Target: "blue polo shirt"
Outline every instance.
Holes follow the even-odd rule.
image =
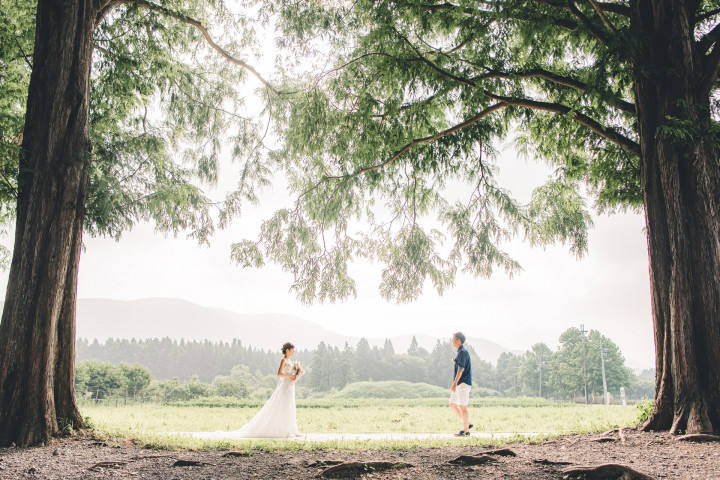
[[[459,368],[464,369],[459,380],[458,379],[458,384],[463,383],[472,386],[472,377],[470,356],[468,352],[462,344],[457,350],[457,354],[454,360],[454,367],[453,382],[457,374]]]

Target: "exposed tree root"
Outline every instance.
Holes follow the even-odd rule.
[[[330,467],[323,471],[321,475],[325,477],[338,478],[356,476],[360,474],[376,472],[392,469],[409,468],[414,466],[410,464],[397,462],[379,461],[374,461],[370,462],[346,462]]]
[[[533,460],[533,464],[534,463],[542,465],[571,465],[572,463],[573,462],[559,461],[554,461],[546,459],[541,459],[539,460]]]
[[[222,457],[247,457],[251,455],[252,454],[246,451],[229,451],[222,455]]]
[[[484,464],[490,462],[496,461],[494,458],[488,455],[462,455],[448,462],[452,464],[463,465],[479,465]]]
[[[163,458],[174,457],[174,455],[170,454],[158,454],[156,455],[148,455],[142,456],[132,457],[132,460],[153,459],[158,458]]]
[[[176,467],[197,466],[214,465],[212,464],[200,461],[181,459],[179,459],[171,466]]]
[[[509,456],[516,456],[515,452],[508,448],[500,448],[502,449],[498,449],[483,451],[476,454],[475,453],[476,456],[485,455]]]
[[[699,443],[720,441],[720,436],[708,434],[691,434],[682,436],[676,438],[676,441],[694,442]]]
[[[586,466],[572,467],[562,471],[566,478],[581,478],[585,480],[654,480],[654,478],[644,474],[624,465],[614,464],[605,464],[597,466]]]
[[[121,461],[102,461],[95,464],[88,468],[88,470],[95,471],[97,472],[99,468],[118,468],[123,465],[126,465],[127,462]]]
[[[319,467],[325,467],[337,465],[341,464],[344,462],[341,460],[318,460],[308,465],[308,468]]]

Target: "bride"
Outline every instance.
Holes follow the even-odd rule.
[[[295,381],[304,372],[298,363],[295,369],[296,364],[289,359],[294,355],[295,346],[288,341],[282,348],[283,356],[277,374],[279,381],[275,390],[266,403],[250,422],[237,431],[231,432],[233,438],[283,438],[300,436],[296,422]]]

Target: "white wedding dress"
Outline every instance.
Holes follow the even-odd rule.
[[[224,438],[285,438],[299,436],[296,419],[295,384],[290,378],[280,377],[276,388],[266,403],[250,422],[238,430],[230,432]],[[284,366],[283,373],[291,376],[294,363],[287,361]]]

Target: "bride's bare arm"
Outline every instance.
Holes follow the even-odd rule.
[[[277,374],[277,376],[282,377],[293,379],[294,379],[298,376],[283,373],[283,368],[287,360],[283,359],[282,358]]]

